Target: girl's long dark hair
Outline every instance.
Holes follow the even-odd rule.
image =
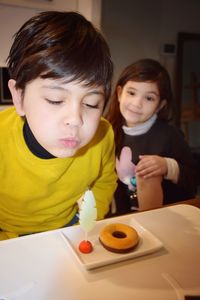
[[[154,82],[157,84],[160,95],[160,103],[164,100],[166,101],[166,105],[158,112],[158,118],[163,119],[168,121],[172,118],[173,112],[172,103],[173,105],[173,98],[170,79],[169,75],[167,71],[159,62],[152,59],[142,59],[126,67],[121,74],[118,80],[113,94],[111,98],[109,109],[106,117],[110,122],[112,124],[115,136],[116,150],[117,154],[120,145],[123,134],[122,127],[124,123],[123,117],[120,111],[118,98],[117,91],[119,85],[122,89],[128,81],[143,82]]]

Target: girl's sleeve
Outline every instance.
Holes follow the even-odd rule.
[[[173,153],[173,157],[177,162],[179,166],[180,171],[178,180],[177,185],[182,189],[183,189],[187,198],[191,198],[195,196],[196,192],[195,168],[196,168],[194,159],[190,148],[187,142],[185,141],[183,133],[179,130],[177,129],[173,137],[171,145],[171,150]]]

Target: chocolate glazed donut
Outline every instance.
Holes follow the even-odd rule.
[[[109,251],[119,253],[127,253],[133,250],[137,245],[139,241],[139,236],[136,230],[132,227],[128,225],[119,223],[115,223],[107,225],[101,230],[100,234],[99,239],[104,248],[108,250]]]

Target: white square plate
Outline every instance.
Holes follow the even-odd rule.
[[[135,220],[133,216],[127,216],[117,217],[110,219],[106,219],[102,221],[98,221],[95,226],[93,230],[88,234],[88,240],[92,243],[94,248],[92,252],[88,254],[84,254],[80,252],[78,248],[81,241],[85,239],[85,235],[84,232],[80,226],[75,226],[61,230],[60,233],[64,238],[76,259],[77,259],[79,263],[87,269],[91,269],[122,261],[133,258],[149,254],[154,252],[158,250],[163,247],[162,242],[146,229]],[[99,241],[99,233],[104,226],[113,223],[120,223],[127,224],[135,228],[140,236],[140,241],[136,248],[132,251],[128,253],[114,253],[107,250],[103,247]]]

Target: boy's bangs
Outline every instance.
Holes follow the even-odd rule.
[[[76,13],[70,12],[66,13],[58,12],[46,12],[39,14],[38,19],[34,17],[19,30],[15,37],[15,42],[12,47],[8,58],[8,64],[12,78],[16,80],[18,88],[24,89],[27,83],[39,77],[43,78],[60,79],[64,82],[77,81],[88,86],[103,86],[105,90],[105,96],[108,100],[110,93],[112,76],[113,72],[113,66],[110,55],[109,47],[101,34],[95,30],[91,23],[87,21],[84,17]]]
[[[96,55],[92,54],[92,55],[87,54],[84,60],[84,53],[82,57],[77,57],[73,53],[73,58],[68,55],[68,59],[61,59],[54,62],[51,58],[49,61],[47,57],[43,62],[43,70],[41,78],[47,78],[60,79],[66,83],[70,82],[75,81],[82,83],[86,86],[90,87],[91,86],[103,86],[105,90],[105,94],[106,98],[109,97],[111,86],[110,81],[112,77],[113,70],[113,66],[111,61],[108,57],[101,59]]]
[[[45,71],[41,76],[41,78],[63,79],[63,82],[70,83],[68,82],[76,81],[81,83],[82,82],[87,86],[106,86],[106,85],[110,78],[110,74],[109,74],[108,70],[106,70],[101,66],[96,67],[96,65],[92,66],[90,65],[87,69],[86,66],[75,65],[71,65],[71,63],[66,66],[65,64],[65,67],[57,65],[52,66]]]

